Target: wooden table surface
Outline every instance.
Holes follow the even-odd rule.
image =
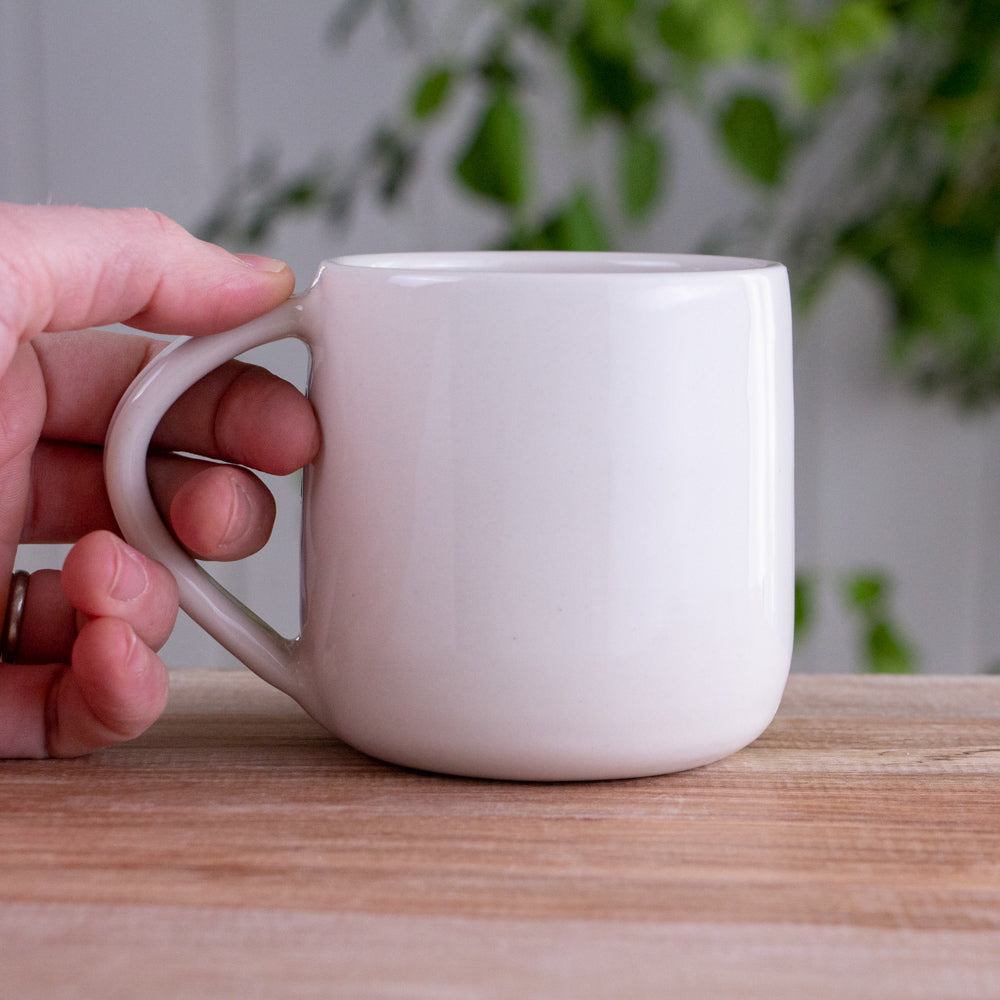
[[[412,772],[371,761],[329,737],[293,704],[246,672],[175,671],[170,705],[163,719],[139,741],[75,761],[0,762],[0,996],[7,998],[531,997],[930,998],[1000,998],[1000,678],[900,678],[793,675],[778,718],[756,744],[718,764],[663,778],[586,784],[536,785],[457,779]]]

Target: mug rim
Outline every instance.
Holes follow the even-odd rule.
[[[707,254],[617,251],[566,251],[472,250],[468,251],[408,251],[349,254],[332,257],[322,261],[321,270],[329,266],[365,272],[440,275],[509,275],[558,277],[651,277],[735,274],[785,268],[780,262],[759,258]]]

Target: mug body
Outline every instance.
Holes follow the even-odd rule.
[[[772,720],[790,664],[793,620],[793,424],[790,308],[785,268],[762,261],[660,255],[472,253],[352,256],[325,263],[303,306],[313,354],[309,393],[320,417],[324,444],[304,483],[302,635],[295,648],[306,708],[330,730],[365,753],[410,767],[475,776],[535,780],[572,780],[638,776],[684,769],[720,758],[754,740]]]

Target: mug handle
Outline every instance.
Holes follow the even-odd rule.
[[[295,338],[309,344],[303,306],[304,295],[294,297],[262,316],[239,327],[213,335],[177,341],[161,352],[141,371],[120,400],[109,425],[104,451],[104,472],[109,498],[123,537],[136,548],[165,565],[178,582],[180,605],[202,628],[264,680],[295,698],[299,688],[294,652],[298,640],[285,638],[241,603],[191,558],[169,532],[154,504],[147,480],[146,461],[151,437],[167,409],[200,378],[249,349],[282,339]]]

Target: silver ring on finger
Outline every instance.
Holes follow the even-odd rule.
[[[17,663],[26,597],[30,575],[27,571],[19,570],[12,574],[2,632],[0,636],[0,663]]]

